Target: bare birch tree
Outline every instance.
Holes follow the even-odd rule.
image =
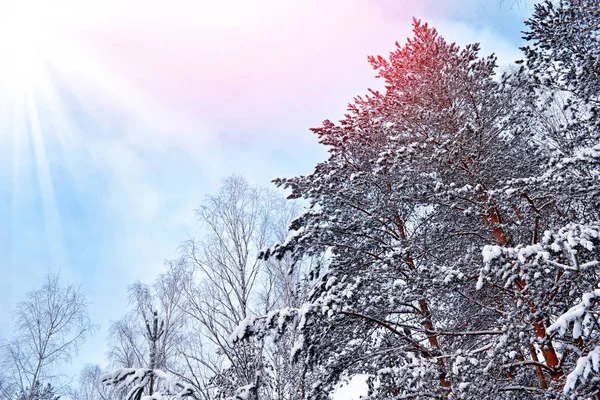
[[[186,342],[186,338],[191,332],[185,331],[187,315],[183,310],[183,279],[187,279],[186,270],[177,262],[167,263],[167,271],[163,273],[150,285],[145,284],[138,281],[129,287],[129,311],[119,320],[112,324],[110,333],[111,343],[108,355],[111,360],[111,371],[99,377],[101,384],[120,394],[119,399],[139,400],[143,398],[195,398],[193,387],[180,381],[181,364],[178,360],[180,349]]]
[[[112,387],[103,384],[101,378],[105,373],[99,365],[92,365],[88,364],[82,369],[79,381],[78,389],[71,394],[72,400],[119,400],[124,397],[124,393],[120,392]]]
[[[238,347],[230,346],[228,336],[240,322],[255,312],[254,297],[259,284],[260,263],[257,256],[259,251],[269,243],[269,216],[267,191],[250,186],[242,177],[230,177],[225,180],[222,189],[215,195],[210,195],[196,212],[203,232],[201,238],[187,241],[183,247],[184,256],[196,274],[186,291],[188,302],[187,311],[199,326],[204,337],[209,344],[205,348],[214,355],[200,356],[204,361],[211,360],[209,368],[213,370],[213,384],[220,388],[218,396],[232,395],[237,387],[248,385],[258,386],[262,367],[262,351],[251,344]]]
[[[201,334],[183,353],[190,372],[194,372],[194,379],[189,381],[208,398],[223,398],[235,395],[238,388],[251,392],[251,398],[258,398],[261,393],[269,393],[269,399],[277,389],[283,362],[276,346],[265,346],[255,343],[246,343],[240,346],[233,346],[229,339],[236,326],[247,317],[268,312],[276,306],[285,306],[293,302],[299,272],[291,269],[291,259],[262,261],[258,256],[260,251],[274,242],[285,237],[289,223],[300,211],[298,207],[273,191],[252,186],[238,175],[224,179],[222,189],[215,195],[209,196],[197,211],[201,232],[200,238],[190,240],[182,246],[184,258],[192,273],[185,289],[187,299],[186,310]]]
[[[2,359],[7,375],[7,383],[0,395],[10,400],[12,395],[20,392],[19,399],[26,400],[37,400],[36,392],[42,383],[58,382],[56,367],[62,363],[70,360],[72,355],[77,352],[78,347],[96,327],[90,323],[85,297],[78,288],[71,285],[61,287],[58,274],[48,274],[40,288],[28,293],[27,299],[17,305],[14,315],[15,328],[13,338],[2,346]]]
[[[150,285],[144,284],[138,281],[129,287],[130,311],[120,319],[112,323],[110,330],[111,343],[109,347],[108,356],[113,367],[131,368],[136,367],[151,367],[149,363],[154,359],[154,368],[170,371],[174,368],[174,362],[178,346],[183,340],[183,329],[185,325],[186,314],[182,311],[184,270],[173,264]],[[155,341],[153,346],[149,348],[148,325],[153,323],[156,314],[163,327],[163,334]],[[154,349],[154,357],[149,356]]]

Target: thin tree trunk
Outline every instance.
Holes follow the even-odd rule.
[[[548,388],[546,380],[542,370],[540,366],[538,365],[535,366],[537,375],[540,382],[540,386],[541,386],[543,390]],[[538,362],[540,362],[539,361],[535,347],[531,344],[527,347],[529,347],[530,353],[533,361]]]
[[[502,246],[509,246],[510,244],[508,237],[501,225],[502,221],[500,213],[497,207],[489,207],[483,215],[483,220],[485,224],[491,226],[491,230],[490,235]],[[550,374],[553,380],[557,381],[561,380],[563,376],[563,372],[559,367],[559,360],[550,340],[542,345],[542,353],[547,366],[553,371]],[[537,338],[546,339],[546,324],[541,318],[534,323],[534,333]],[[525,288],[526,283],[520,279],[516,279],[514,284],[517,290],[521,291]],[[540,386],[545,389],[548,386],[544,379],[540,378]],[[488,195],[484,194],[481,198],[487,208],[487,203]],[[535,313],[537,310],[534,305],[530,305],[531,311]]]
[[[451,389],[451,382],[448,377],[449,377],[446,364],[442,358],[439,358],[437,362],[439,369],[439,378],[442,389],[447,396]],[[435,331],[433,322],[431,317],[431,313],[428,306],[427,300],[424,298],[419,301],[419,307],[424,317],[422,324],[426,332],[431,332]],[[403,241],[407,241],[406,231],[402,220],[397,213],[394,216],[396,225],[399,231],[400,237]],[[426,333],[430,345],[438,351],[442,355],[442,348],[436,335],[431,333]],[[408,254],[406,260],[410,270],[415,272],[416,268],[413,257]]]

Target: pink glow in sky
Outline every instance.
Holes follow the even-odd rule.
[[[411,1],[404,2],[402,8],[406,23],[399,24],[386,21],[383,8],[368,0],[348,2],[340,0],[323,1],[271,0],[207,2],[203,1],[175,0],[166,9],[163,2],[130,0],[124,3],[110,2],[92,9],[62,30],[82,33],[86,50],[123,81],[128,82],[137,93],[158,103],[163,107],[190,115],[217,130],[241,126],[284,125],[309,120],[317,123],[332,109],[338,116],[352,96],[347,89],[357,82],[369,80],[373,75],[366,61],[367,54],[391,49],[396,38],[404,38],[410,33]]]
[[[388,46],[393,44],[392,35],[372,28],[383,24],[381,11],[363,1],[355,2],[353,7],[344,7],[341,1],[267,1],[261,2],[228,2],[232,7],[207,8],[205,15],[201,6],[194,7],[199,17],[195,21],[185,15],[177,15],[168,26],[143,24],[126,27],[94,38],[99,53],[107,56],[125,77],[172,107],[180,107],[208,118],[258,122],[275,117],[284,119],[298,115],[299,108],[309,109],[314,101],[345,86],[359,74],[367,73],[366,57],[385,36]],[[356,53],[364,53],[364,65],[357,69]],[[396,33],[406,37],[409,27],[405,26]],[[250,11],[252,15],[244,18],[238,14]],[[269,3],[269,6],[255,7],[257,3]],[[246,4],[235,13],[235,5]],[[413,14],[407,9],[407,20]]]

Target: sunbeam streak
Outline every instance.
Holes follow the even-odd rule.
[[[54,187],[47,155],[43,132],[37,107],[33,97],[30,93],[27,100],[27,107],[29,114],[30,131],[32,140],[35,157],[38,181],[40,189],[45,224],[51,255],[55,263],[63,266],[67,264],[66,255],[64,248],[62,230],[59,210],[57,206]]]

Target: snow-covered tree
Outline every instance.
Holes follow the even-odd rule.
[[[600,99],[600,3],[596,0],[566,0],[554,2],[546,1],[536,5],[535,14],[526,22],[529,29],[525,36],[531,43],[524,48],[528,72],[533,78],[533,90],[542,95],[541,108],[550,108],[558,96],[562,97],[560,123],[547,130],[542,138],[560,144],[553,147],[543,174],[507,183],[515,188],[537,194],[546,193],[544,203],[550,205],[553,215],[545,233],[534,238],[531,242],[503,248],[491,247],[485,249],[486,263],[485,271],[494,274],[500,282],[517,277],[529,283],[521,304],[532,304],[537,314],[542,315],[552,324],[545,331],[551,337],[559,357],[559,365],[566,377],[554,386],[571,398],[592,398],[598,395],[598,373],[600,369],[597,352],[600,335],[596,319],[595,302],[600,275],[599,265],[600,223],[600,121],[598,117],[598,107]]]
[[[272,242],[285,239],[289,222],[298,212],[297,206],[273,191],[251,186],[242,177],[229,177],[216,195],[208,196],[197,212],[201,226],[200,237],[183,243],[181,258],[167,262],[167,269],[151,286],[138,282],[130,287],[130,310],[111,326],[109,356],[114,372],[106,376],[105,382],[131,396],[156,395],[153,390],[154,376],[162,386],[159,376],[169,376],[200,399],[237,399],[270,398],[284,400],[296,398],[296,387],[310,383],[310,378],[292,362],[289,350],[294,333],[286,333],[275,343],[257,342],[235,347],[229,340],[230,332],[248,315],[259,315],[280,307],[296,306],[301,303],[303,267],[288,257],[278,260],[258,260],[258,252]],[[157,392],[165,395],[164,387]]]
[[[570,273],[562,241],[572,238],[571,248],[582,247],[581,265],[594,266],[594,227],[579,225],[598,220],[597,194],[598,170],[590,167],[598,151],[580,144],[593,142],[592,107],[584,107],[593,97],[588,84],[580,92],[579,108],[563,116],[570,125],[548,124],[549,106],[555,106],[554,87],[546,86],[532,61],[526,67],[495,78],[495,58],[478,58],[478,45],[460,47],[446,42],[433,28],[415,21],[414,36],[387,58],[371,56],[370,61],[386,84],[385,93],[371,91],[367,97],[357,97],[340,124],[325,121],[323,127],[313,130],[331,154],[311,175],[276,180],[277,184],[292,189],[291,197],[308,199],[312,207],[294,222],[289,240],[264,256],[280,256],[290,249],[297,256],[330,253],[328,267],[314,273],[317,277],[310,300],[302,306],[246,319],[233,334],[236,340],[276,333],[293,321],[299,334],[294,354],[303,364],[321,372],[322,381],[311,389],[310,398],[327,398],[338,381],[359,374],[369,375],[370,398],[381,399],[401,396],[424,398],[534,398],[560,395],[564,386],[567,341],[556,341],[554,323],[557,312],[570,308],[573,294],[583,295],[597,278],[595,271]],[[586,139],[568,149],[556,147],[556,135],[569,139],[580,134]],[[577,242],[575,231],[585,238]],[[539,6],[534,19],[543,14]]]
[[[415,21],[415,36],[388,57],[370,57],[371,63],[386,83],[386,93],[371,91],[367,97],[357,97],[339,126],[327,120],[322,128],[314,129],[322,143],[330,147],[330,158],[308,176],[275,181],[292,189],[292,196],[310,199],[312,208],[295,222],[295,233],[280,250],[292,248],[298,255],[331,252],[330,262],[313,293],[312,302],[291,313],[290,320],[299,319],[303,334],[298,355],[306,362],[324,368],[323,381],[313,388],[313,398],[326,398],[338,380],[356,374],[370,374],[373,399],[391,396],[447,396],[467,391],[470,386],[488,393],[498,380],[482,379],[483,386],[469,380],[468,374],[456,372],[456,358],[472,351],[473,363],[465,363],[483,375],[482,354],[504,333],[496,323],[495,311],[483,308],[473,296],[474,286],[468,282],[475,274],[479,246],[491,241],[505,244],[508,239],[498,206],[490,200],[489,191],[499,177],[513,176],[536,167],[521,164],[522,148],[531,148],[526,135],[528,125],[522,125],[523,93],[517,78],[500,83],[494,78],[495,58],[477,59],[478,45],[462,48],[446,42],[433,28]],[[472,318],[465,321],[456,310],[468,311]],[[267,325],[282,319],[281,315],[263,320]]]
[[[535,10],[532,17],[526,22],[528,30],[524,35],[530,44],[523,49],[527,58],[526,64],[532,71],[539,84],[572,93],[577,97],[597,109],[600,102],[599,94],[600,80],[600,28],[598,24],[600,17],[600,0],[545,0],[535,5]]]
[[[119,368],[101,377],[102,383],[109,386],[113,386],[118,389],[129,389],[123,400],[177,400],[189,398],[196,399],[193,388],[180,382],[169,374],[159,369],[139,368]]]
[[[145,337],[148,348],[146,367],[128,368],[118,368],[100,377],[103,385],[112,386],[118,390],[128,390],[124,400],[151,400],[195,398],[194,389],[189,385],[181,382],[171,375],[160,369],[160,364],[164,362],[164,347],[160,347],[165,334],[165,320],[159,317],[157,311],[153,310],[151,316],[146,314],[145,325]]]

